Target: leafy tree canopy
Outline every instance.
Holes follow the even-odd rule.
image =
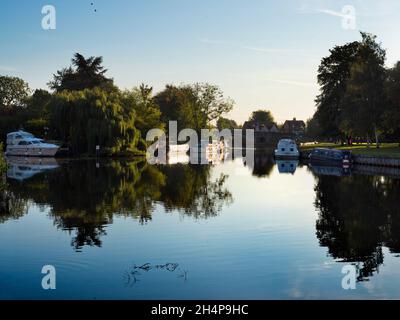
[[[234,129],[238,129],[239,127],[237,123],[233,120],[222,117],[220,117],[217,122],[217,126],[218,130],[229,129],[233,130]]]
[[[140,137],[140,133],[134,126],[136,114],[133,106],[128,108],[124,104],[120,92],[110,93],[98,88],[79,91],[64,91],[55,95],[51,103],[51,115],[50,115],[53,133],[61,140],[68,142],[71,148],[74,153],[81,153],[94,154],[96,151],[96,146],[99,145],[101,154],[108,155],[112,155],[133,154],[137,153],[137,146]]]
[[[320,93],[316,99],[317,110],[314,116],[323,135],[334,137],[343,134],[349,134],[367,137],[373,133],[377,139],[382,123],[385,105],[384,87],[385,79],[385,70],[384,65],[386,56],[386,52],[376,40],[376,36],[361,31],[361,40],[334,47],[328,57],[323,58],[318,70],[318,81],[321,87]]]
[[[261,123],[274,123],[274,118],[270,110],[263,110],[259,109],[259,110],[252,112],[251,117],[250,115],[249,121],[251,121]]]
[[[107,71],[102,65],[103,61],[103,57],[93,57],[86,58],[79,53],[75,53],[72,62],[72,66],[58,71],[53,76],[53,80],[48,83],[49,87],[56,92],[60,92],[64,90],[72,90],[70,91],[89,89],[99,87],[104,90],[111,91],[115,89],[112,79],[106,77],[105,74]]]
[[[30,91],[28,84],[23,80],[19,78],[15,77],[4,76],[0,76],[0,109],[5,110],[5,109],[12,110],[18,108],[22,108],[26,106],[26,101],[29,95]]]

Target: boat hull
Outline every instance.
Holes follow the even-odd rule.
[[[46,148],[34,148],[20,147],[17,146],[13,147],[7,147],[6,151],[6,155],[9,156],[15,156],[34,157],[54,157],[57,153],[59,149],[59,147]]]
[[[275,159],[284,160],[297,160],[301,157],[300,156],[299,154],[276,154],[275,152]]]

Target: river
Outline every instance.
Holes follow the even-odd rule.
[[[255,164],[249,168],[239,159],[208,165],[179,164],[152,166],[141,160],[47,160],[42,163],[21,160],[12,161],[7,174],[7,187],[2,192],[3,204],[0,209],[0,299],[353,299],[400,298],[400,179],[395,175],[375,174],[365,170],[344,170],[326,167],[311,167],[294,162],[275,162],[267,155],[257,153]],[[43,290],[41,283],[44,276],[41,272],[44,265],[54,266],[56,273],[56,290]],[[345,290],[342,285],[344,267],[349,265],[356,269],[356,290]]]

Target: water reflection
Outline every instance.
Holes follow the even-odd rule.
[[[398,204],[398,200],[400,196],[400,180],[376,176],[355,175],[343,177],[324,175],[318,175],[316,179],[315,191],[316,195],[315,206],[318,210],[319,216],[316,226],[318,239],[321,245],[328,248],[329,253],[332,257],[341,261],[356,264],[358,271],[358,280],[362,282],[379,270],[379,266],[383,263],[384,257],[382,251],[383,246],[388,247],[392,253],[400,253],[400,210]]]
[[[254,154],[254,164],[244,162],[243,164],[249,168],[252,173],[252,175],[257,177],[260,178],[265,178],[270,176],[273,170],[274,166],[275,165],[273,156],[271,153],[264,151],[256,151]],[[245,161],[245,157],[244,160],[242,161]]]
[[[7,178],[12,179],[18,180],[22,181],[30,178],[37,174],[42,173],[49,170],[53,170],[59,167],[58,161],[54,158],[38,158],[32,157],[28,158],[20,157],[7,157],[6,161],[7,163]]]
[[[312,172],[317,175],[335,176],[339,177],[346,176],[351,174],[351,168],[347,166],[348,167],[342,166],[333,166],[319,165],[309,164],[309,167]]]
[[[45,207],[56,228],[71,233],[71,246],[78,252],[85,246],[101,247],[106,238],[108,225],[112,224],[115,216],[131,218],[144,225],[150,222],[156,208],[161,207],[167,212],[178,212],[183,216],[195,219],[207,219],[215,217],[227,206],[233,202],[233,196],[228,185],[228,174],[211,174],[212,166],[183,164],[177,159],[175,165],[152,166],[140,159],[133,161],[69,161],[58,163],[28,163],[23,158],[11,163],[10,173],[18,171],[20,166],[39,168],[26,171],[36,173],[23,179],[8,175],[7,186],[0,187],[0,223],[20,218],[28,212],[28,207],[34,204]],[[310,170],[304,170],[298,161],[276,161],[276,167],[273,159],[268,153],[256,152],[253,166],[248,165],[250,172],[247,183],[263,178],[266,183],[280,179],[298,179],[306,174],[312,174],[315,180],[313,201],[318,213],[316,224],[316,238],[334,260],[353,264],[357,266],[359,282],[367,280],[377,272],[384,261],[383,248],[387,247],[394,254],[400,254],[400,209],[397,202],[400,197],[400,182],[398,170],[355,167],[350,170],[339,167],[309,166]],[[169,270],[170,266],[142,264],[131,268],[127,275],[128,283],[132,284],[140,278],[138,273],[153,270]],[[256,205],[268,207],[268,200],[261,198]],[[284,176],[272,175],[274,170]]]
[[[215,179],[211,178],[209,166],[195,166],[178,164],[173,166],[151,166],[141,160],[135,161],[105,161],[98,163],[91,161],[72,161],[65,163],[56,170],[38,172],[25,180],[8,179],[7,193],[2,193],[5,198],[1,216],[2,221],[18,218],[27,212],[26,205],[30,201],[42,206],[46,205],[50,207],[49,214],[57,228],[73,233],[71,244],[78,252],[84,246],[102,246],[102,237],[106,234],[106,225],[113,223],[114,214],[135,219],[144,224],[152,219],[152,214],[157,203],[162,204],[167,211],[177,210],[183,214],[191,216],[196,219],[202,218],[206,219],[217,215],[225,204],[229,204],[233,201],[231,193],[225,186],[227,175],[222,175]]]
[[[278,168],[280,174],[294,174],[299,164],[299,161],[297,160],[276,160],[276,164]]]

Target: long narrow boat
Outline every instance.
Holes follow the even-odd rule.
[[[311,163],[322,163],[335,165],[348,166],[352,164],[352,155],[351,151],[346,150],[342,150],[322,148],[316,148],[309,154],[309,159]]]

